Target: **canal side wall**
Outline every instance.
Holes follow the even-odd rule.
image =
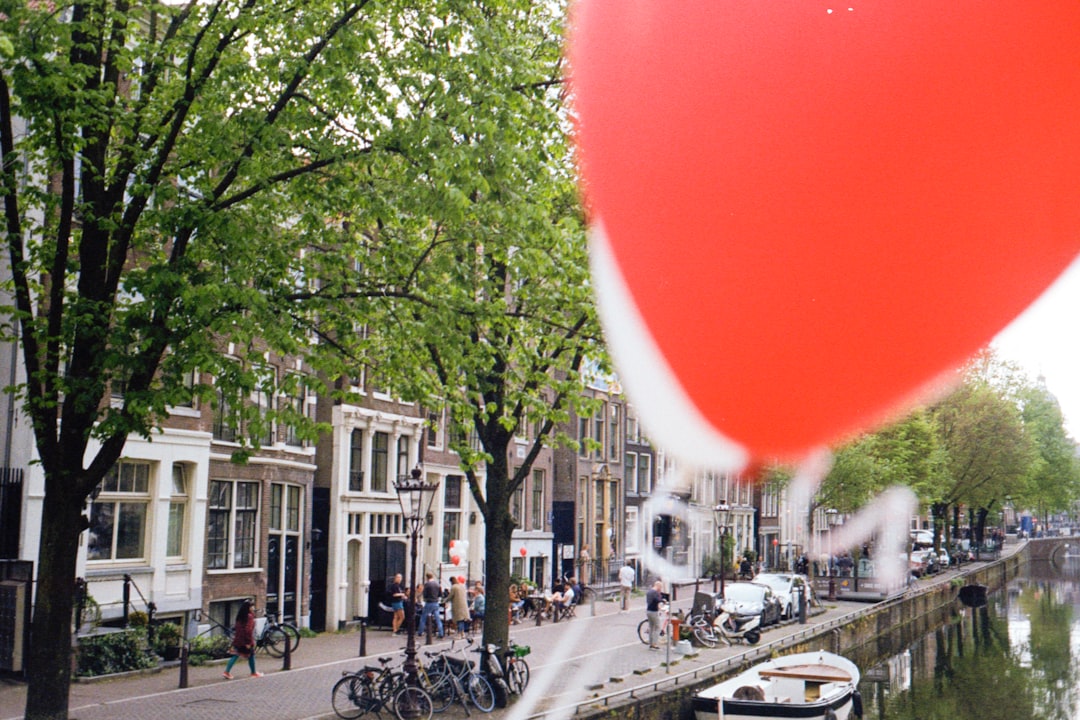
[[[712,673],[698,672],[670,676],[645,689],[605,698],[603,702],[580,706],[574,717],[592,720],[614,719],[627,720],[694,720],[690,702],[695,694],[772,656],[823,649],[851,656],[858,665],[861,658],[865,664],[890,654],[897,643],[897,634],[914,639],[942,622],[944,615],[957,612],[956,600],[960,587],[966,584],[982,584],[992,591],[1000,588],[1017,575],[1030,557],[1025,547],[1014,553],[987,565],[949,572],[932,583],[910,590],[903,595],[871,606],[846,616],[839,622],[829,622],[807,627],[794,635],[761,646],[744,656],[741,662],[732,662]]]

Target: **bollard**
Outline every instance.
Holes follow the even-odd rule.
[[[285,638],[285,647],[284,649],[282,671],[286,671],[291,670],[291,648],[292,644],[290,636],[286,635]]]
[[[590,610],[590,616],[595,617],[596,615],[596,594],[594,591],[591,595]]]
[[[426,625],[425,636],[426,636],[425,643],[427,645],[433,644],[433,637],[435,621],[434,616],[430,616],[429,621]]]
[[[184,689],[188,688],[188,644],[186,641],[181,644],[180,655],[179,688]]]
[[[537,627],[541,626],[543,612],[543,608],[534,605],[535,620],[535,624]]]
[[[360,624],[359,657],[363,657],[367,655],[366,642],[366,621],[361,620]]]
[[[828,585],[828,600],[832,601],[836,601],[836,589],[835,578],[830,575]]]
[[[799,593],[799,620],[800,624],[807,624],[807,605],[806,588],[800,588]]]
[[[677,601],[677,585],[673,582],[671,585],[671,602]]]

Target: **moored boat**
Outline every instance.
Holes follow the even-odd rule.
[[[696,720],[755,720],[759,718],[798,718],[806,720],[845,720],[862,717],[861,699],[856,691],[860,676],[857,666],[842,656],[823,651],[817,651],[784,656],[765,661],[734,677],[697,694],[692,701]]]

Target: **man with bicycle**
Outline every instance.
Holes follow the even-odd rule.
[[[663,584],[660,580],[656,580],[653,585],[646,593],[646,614],[649,625],[649,649],[659,649],[658,638],[659,640],[660,618],[660,606],[663,599]]]

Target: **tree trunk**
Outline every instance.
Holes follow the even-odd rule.
[[[511,480],[505,459],[507,455],[505,446],[500,453],[494,454],[495,460],[488,464],[486,481],[487,497],[487,515],[485,519],[485,590],[486,594],[483,639],[484,645],[493,644],[507,651],[509,640],[509,591],[511,556],[511,541],[515,523],[510,513]],[[499,688],[494,688],[497,705],[505,708],[507,699]],[[500,657],[501,664],[505,668],[504,659]]]
[[[82,503],[69,488],[56,489],[55,484],[45,497],[37,572],[37,582],[29,654],[26,720],[67,720],[68,715],[72,649],[72,616],[74,601],[74,586],[79,535],[87,524],[82,513]]]

